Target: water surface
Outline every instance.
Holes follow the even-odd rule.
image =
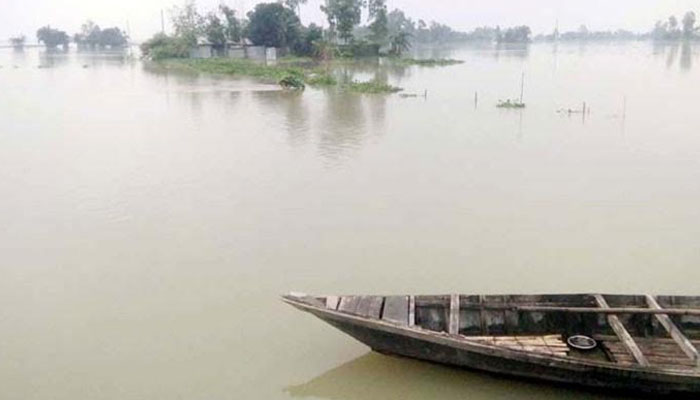
[[[428,93],[427,98],[357,95],[325,89],[293,94],[259,82],[184,75],[149,67],[122,55],[0,51],[0,360],[1,397],[9,399],[436,399],[599,399],[601,395],[508,380],[375,354],[329,327],[278,302],[278,294],[292,290],[314,293],[486,293],[599,292],[698,294],[700,278],[700,134],[698,49],[688,44],[540,44],[524,48],[467,47],[420,50],[421,55],[460,58],[465,64],[441,68],[399,68],[369,63],[336,71],[346,79],[385,79],[411,93]],[[521,72],[525,72],[525,111],[496,110],[497,99],[519,97]],[[578,109],[586,102],[590,115],[556,113],[561,109]]]

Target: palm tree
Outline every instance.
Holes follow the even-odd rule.
[[[411,48],[411,42],[410,40],[412,36],[411,34],[405,31],[400,31],[395,35],[391,36],[390,41],[390,54],[396,56],[400,56]]]

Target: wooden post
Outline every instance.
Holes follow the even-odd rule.
[[[669,316],[665,314],[656,314],[655,317],[689,358],[695,361],[696,365],[700,367],[700,357],[696,348],[692,343],[673,322]],[[660,310],[664,309],[658,304],[655,298],[647,294],[645,297],[649,308]]]
[[[630,334],[616,315],[612,314],[607,316],[607,321],[629,353],[634,357],[638,364],[645,367],[650,365],[648,361]],[[602,295],[596,294],[594,297],[599,307],[605,309],[610,308],[608,304]]]
[[[411,327],[415,326],[415,297],[416,296],[413,295],[409,296],[409,302],[408,319],[408,323],[409,327]]]
[[[456,294],[452,294],[450,301],[450,309],[449,320],[448,333],[451,335],[459,335],[459,328],[460,306],[460,297]]]

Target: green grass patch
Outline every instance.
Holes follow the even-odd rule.
[[[287,89],[302,89],[307,85],[317,87],[339,87],[357,93],[380,94],[387,94],[399,92],[401,88],[374,80],[363,82],[352,82],[348,84],[340,85],[327,67],[320,66],[316,63],[311,64],[309,58],[294,57],[292,58],[284,58],[278,63],[269,65],[246,59],[231,59],[223,58],[201,59],[171,59],[157,62],[157,64],[169,69],[176,69],[186,72],[196,72],[201,73],[255,78],[270,83],[277,83]]]
[[[497,108],[510,109],[522,109],[526,107],[527,106],[523,103],[517,100],[511,100],[509,99],[505,101],[499,100],[499,101],[496,106]]]
[[[370,81],[362,82],[353,81],[346,85],[349,90],[356,93],[375,94],[387,94],[396,93],[401,91],[404,89],[397,87],[385,83],[374,80]]]
[[[294,76],[303,79],[304,75],[304,70],[298,67],[282,65],[265,65],[261,63],[246,59],[237,59],[214,58],[210,59],[193,59],[171,60],[165,61],[166,66],[172,67],[173,66],[205,73],[225,75],[242,76],[252,77],[267,81],[276,83],[289,76]]]

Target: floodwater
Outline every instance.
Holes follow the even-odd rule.
[[[17,53],[5,48],[0,53],[0,399],[271,399],[413,400],[436,399],[603,399],[604,395],[511,380],[376,354],[330,327],[279,302],[278,295],[291,290],[313,293],[489,293],[602,292],[690,294],[700,293],[700,111],[700,48],[687,44],[628,43],[624,44],[538,44],[525,48],[465,47],[420,51],[421,55],[447,56],[464,60],[465,64],[440,68],[365,65],[338,69],[339,77],[385,80],[428,98],[350,94],[327,89],[293,93],[250,81],[200,77],[152,68],[121,55]],[[520,97],[521,73],[525,72],[524,111],[495,109],[498,99]],[[580,110],[586,102],[586,115],[556,110]]]

